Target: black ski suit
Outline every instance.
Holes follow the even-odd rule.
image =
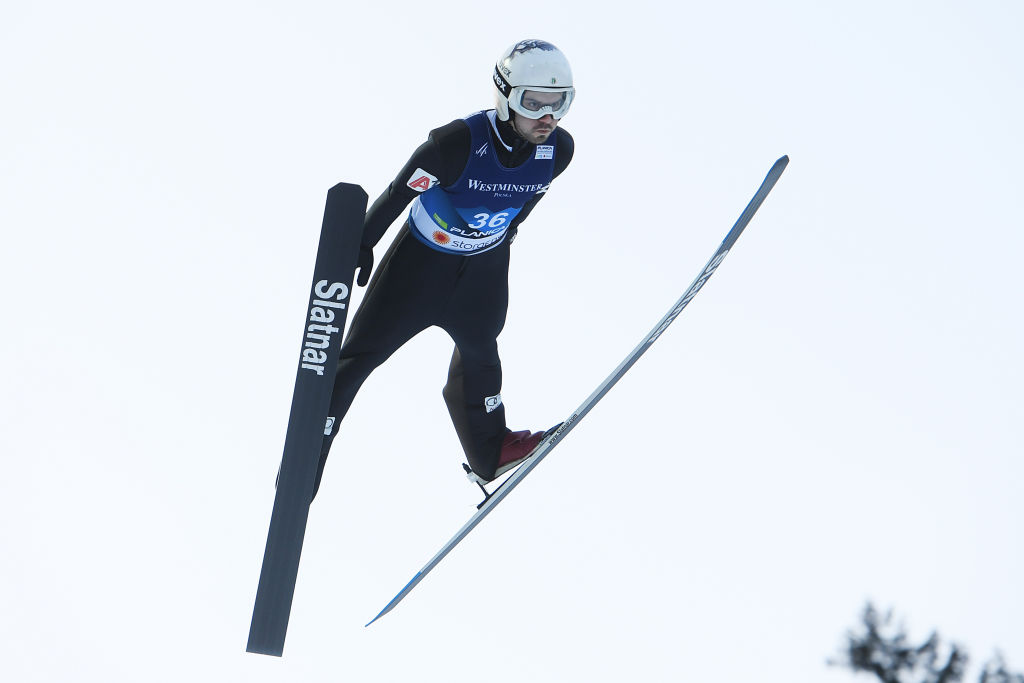
[[[509,248],[519,226],[545,194],[534,194],[511,223],[505,238],[497,247],[469,255],[446,253],[430,248],[411,233],[408,219],[380,262],[341,349],[329,412],[334,425],[324,439],[314,492],[318,490],[327,456],[337,429],[365,378],[408,340],[431,325],[444,329],[456,343],[443,396],[470,465],[482,478],[493,479],[504,435],[508,432],[503,405],[485,407],[485,399],[500,395],[502,376],[496,340],[504,325],[508,300]],[[446,189],[459,179],[470,160],[472,137],[465,120],[459,119],[432,131],[391,184],[366,212],[362,247],[371,249],[419,192],[409,186],[410,180],[423,171],[436,177],[438,185]],[[498,160],[505,168],[515,168],[532,158],[537,147],[517,135],[509,122],[494,121],[489,136]],[[555,129],[554,178],[568,166],[574,152],[573,138],[560,127]]]

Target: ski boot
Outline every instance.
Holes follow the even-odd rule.
[[[488,484],[519,465],[532,455],[534,451],[541,441],[560,427],[561,423],[544,432],[538,432],[532,433],[528,430],[509,432],[504,436],[495,473],[492,478],[486,479],[480,476],[467,465],[462,465],[469,479],[479,485]]]
[[[514,468],[529,457],[548,432],[540,432],[532,433],[528,430],[507,433],[503,440],[497,467],[495,473],[495,478]]]

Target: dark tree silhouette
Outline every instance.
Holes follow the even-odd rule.
[[[1024,674],[1018,673],[1012,673],[1007,670],[1001,654],[997,653],[994,657],[987,662],[979,677],[979,683],[1024,683]]]
[[[830,660],[828,664],[847,667],[854,671],[874,674],[883,683],[960,683],[963,679],[968,661],[968,653],[956,643],[945,645],[935,631],[920,645],[911,645],[903,625],[894,625],[891,609],[883,615],[869,602],[863,610],[860,627],[846,634],[847,642],[839,658]],[[1007,671],[1002,655],[997,654],[984,665],[978,683],[1024,683],[1024,675]]]

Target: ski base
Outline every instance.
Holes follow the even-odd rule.
[[[359,185],[340,183],[328,191],[310,296],[303,325],[304,342],[301,348],[292,402],[272,513],[246,649],[252,653],[282,657],[300,557],[334,377],[361,238],[367,195]],[[325,332],[312,344],[309,334]],[[310,347],[323,348],[327,350],[311,352]],[[317,324],[330,319],[330,325]]]

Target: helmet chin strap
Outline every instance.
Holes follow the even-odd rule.
[[[527,138],[519,131],[515,123],[516,117],[516,113],[510,109],[509,112],[510,115],[507,123],[510,129],[518,139],[523,141],[528,142]],[[515,147],[515,141],[511,142]],[[508,147],[509,151],[513,148]]]
[[[515,122],[517,116],[515,112],[510,110],[510,117],[509,122],[510,126],[513,131],[520,139],[524,141],[529,142],[525,135],[520,131],[518,129]]]
[[[524,146],[531,145],[530,141],[519,132],[515,124],[515,113],[510,111],[510,117],[507,121],[502,121],[495,115],[492,121],[492,124],[500,142],[510,153],[517,149],[522,149]]]

